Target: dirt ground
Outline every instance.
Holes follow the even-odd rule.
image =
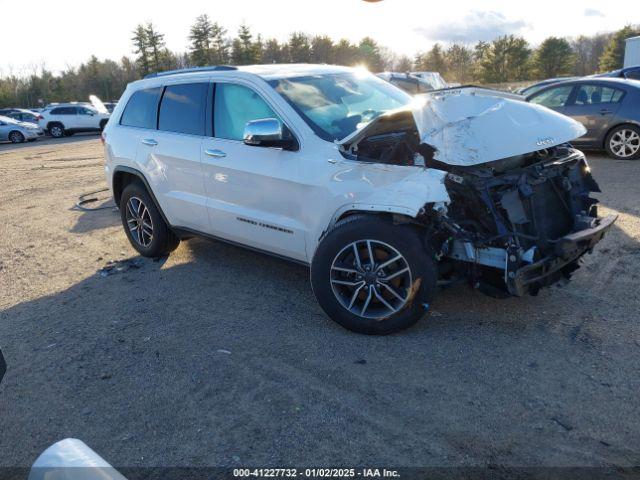
[[[0,343],[9,368],[0,390],[0,466],[29,466],[49,444],[66,437],[80,438],[115,466],[351,466],[356,465],[445,466],[502,464],[517,466],[628,466],[640,464],[640,293],[640,205],[639,199],[640,162],[614,161],[596,153],[588,156],[601,189],[602,213],[617,212],[621,215],[613,231],[586,260],[570,284],[541,291],[540,296],[497,301],[463,286],[441,291],[430,314],[410,330],[387,337],[360,336],[344,330],[327,319],[313,299],[306,268],[203,238],[186,241],[165,261],[142,260],[128,244],[116,211],[83,212],[72,209],[80,194],[104,187],[101,144],[96,136],[79,136],[23,146],[0,145]]]

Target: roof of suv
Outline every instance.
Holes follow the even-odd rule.
[[[149,75],[143,79],[133,83],[144,82],[161,78],[175,78],[181,76],[197,77],[206,76],[211,74],[236,76],[239,74],[245,74],[256,75],[266,80],[278,79],[283,78],[310,75],[343,73],[356,71],[354,68],[349,67],[319,64],[266,64],[262,65],[252,65],[233,67],[222,66],[218,67],[213,66],[209,67],[186,69],[158,73]]]

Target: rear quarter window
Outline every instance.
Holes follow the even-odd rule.
[[[157,114],[158,100],[161,90],[160,86],[156,88],[138,90],[132,94],[127,104],[121,117],[120,124],[124,126],[129,126],[142,128],[155,129],[157,125]]]

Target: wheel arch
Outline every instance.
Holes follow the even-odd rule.
[[[56,120],[52,120],[48,122],[46,126],[47,130],[50,130],[50,127],[54,125],[60,125],[64,130],[65,128],[64,124],[60,121]]]
[[[20,130],[16,129],[13,129],[9,131],[7,135],[7,138],[10,139],[12,134],[15,133],[19,133],[26,141],[26,137]]]
[[[408,224],[418,230],[425,227],[416,220],[422,210],[416,210],[406,207],[384,205],[372,204],[350,204],[342,207],[336,211],[329,222],[324,228],[313,245],[310,245],[309,258],[313,258],[320,243],[339,221],[357,215],[369,217],[376,217],[392,221],[395,224]]]
[[[169,226],[171,225],[164,213],[149,183],[143,173],[140,171],[131,167],[123,166],[118,166],[114,168],[112,179],[112,192],[114,201],[117,206],[120,207],[120,200],[123,192],[127,185],[133,182],[137,181],[141,183],[149,194],[165,223]]]

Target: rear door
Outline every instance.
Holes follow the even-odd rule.
[[[597,83],[581,83],[577,87],[570,103],[565,108],[564,113],[583,124],[588,132],[576,142],[587,145],[601,145],[603,137],[609,129],[621,105],[621,101],[625,94],[624,90]]]
[[[243,141],[244,128],[247,122],[267,118],[275,118],[285,125],[282,114],[276,112],[277,106],[260,93],[254,85],[237,81],[240,83],[222,82],[215,84],[215,98],[213,112],[213,124],[214,136],[203,141],[201,155],[207,194],[207,202],[212,234],[238,243],[299,260],[306,261],[305,242],[306,229],[299,214],[305,207],[307,187],[300,183],[300,171],[304,163],[302,150],[295,151],[246,145]]]
[[[153,189],[163,211],[172,226],[187,228],[199,231],[207,231],[209,226],[202,170],[200,163],[201,147],[205,133],[207,103],[211,84],[207,81],[177,83],[168,85],[163,88],[158,109],[157,129],[144,131],[140,136],[137,152],[137,159]]]

